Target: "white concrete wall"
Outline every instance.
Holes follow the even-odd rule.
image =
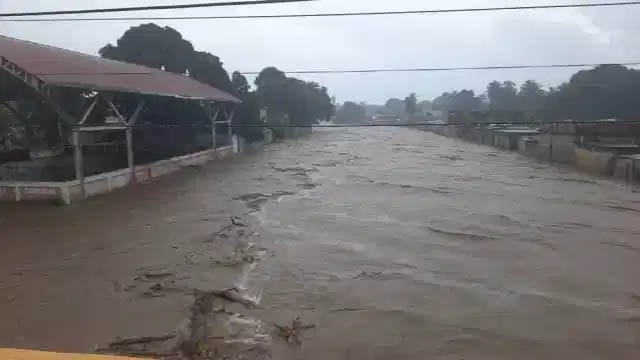
[[[64,182],[0,182],[0,201],[15,202],[33,200],[47,200],[51,201],[59,199],[68,204],[82,198],[79,180]],[[159,161],[149,164],[135,167],[136,183],[142,183],[154,178],[174,172],[186,166],[201,165],[214,159],[214,151],[209,150]],[[84,186],[87,197],[108,193],[120,188],[127,186],[131,183],[131,174],[128,168],[96,175],[85,178]],[[215,154],[215,159],[224,159],[232,157],[235,153],[233,146],[217,148]]]

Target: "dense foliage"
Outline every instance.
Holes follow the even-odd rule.
[[[627,120],[631,119],[636,120],[640,118],[640,104],[637,100],[640,96],[640,71],[617,65],[602,65],[593,69],[580,71],[573,75],[569,81],[545,91],[537,81],[528,80],[519,87],[512,81],[499,82],[495,81],[488,84],[485,95],[478,96],[471,90],[447,92],[432,101],[433,110],[446,110],[487,111],[490,121],[549,121],[570,119],[584,121],[612,118]]]
[[[196,51],[191,43],[183,38],[179,32],[169,27],[161,27],[155,24],[145,24],[128,29],[115,45],[108,44],[99,51],[102,56],[111,59],[125,61],[187,75],[195,79],[235,95],[244,102],[237,109],[234,120],[235,130],[251,140],[259,140],[263,131],[255,126],[262,125],[260,118],[260,109],[267,108],[269,122],[276,123],[309,126],[320,120],[328,120],[334,115],[335,109],[327,89],[314,82],[307,82],[287,76],[278,69],[271,67],[264,69],[255,81],[256,91],[252,91],[249,82],[241,73],[236,72],[230,77],[219,58],[207,52]],[[186,109],[187,114],[195,116],[200,112],[194,109]],[[250,125],[254,127],[241,128],[241,125]],[[196,105],[182,104],[181,106],[191,107]],[[165,99],[159,102],[171,101]]]
[[[336,113],[335,122],[339,124],[353,124],[362,122],[366,117],[366,111],[364,107],[353,102],[347,101],[340,107]]]

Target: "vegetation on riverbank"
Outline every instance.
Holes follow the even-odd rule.
[[[487,113],[489,121],[553,121],[569,119],[584,121],[612,118],[627,120],[634,120],[640,118],[640,104],[636,100],[640,95],[640,71],[618,65],[602,65],[593,69],[578,71],[566,82],[556,87],[552,87],[545,91],[537,81],[529,80],[519,86],[513,81],[493,81],[488,85],[485,93],[478,95],[468,89],[444,93],[433,100],[432,109],[447,111],[482,111]]]

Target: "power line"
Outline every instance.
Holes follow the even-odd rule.
[[[93,14],[94,13],[121,12],[143,11],[158,10],[167,10],[184,9],[217,7],[240,6],[255,5],[274,4],[317,1],[315,0],[243,0],[239,1],[221,2],[172,5],[141,6],[137,7],[129,7],[109,8],[74,10],[65,10],[45,11],[33,12],[11,13],[0,13],[0,18],[5,17],[42,16],[55,15]]]
[[[336,70],[305,70],[283,71],[286,74],[355,74],[378,73],[418,72],[435,72],[458,71],[477,71],[504,70],[531,69],[560,68],[572,68],[591,67],[616,65],[625,66],[640,66],[640,61],[635,62],[599,63],[563,64],[542,64],[520,65],[473,66],[467,67],[453,67],[411,68],[364,69]],[[65,72],[63,73],[37,73],[33,75],[49,76],[58,75],[146,75],[150,73],[138,72],[95,72],[91,73],[81,72]],[[246,75],[257,75],[261,73],[260,71],[239,71],[239,73]]]
[[[38,19],[7,19],[3,21],[26,22],[56,22],[79,21],[133,21],[156,20],[214,20],[237,19],[261,19],[294,18],[337,17],[376,16],[411,15],[422,14],[464,13],[529,10],[580,8],[607,7],[634,6],[640,5],[640,1],[627,1],[623,2],[597,3],[516,6],[478,8],[408,10],[404,11],[351,12],[299,14],[248,15],[233,15],[225,16],[221,15],[207,16],[180,16],[158,17],[114,17],[92,18],[60,18]],[[9,16],[14,17],[34,15],[74,14],[85,13],[106,12],[110,9],[102,9],[98,10],[89,10],[85,12],[83,10],[59,12],[20,13],[8,14],[0,14],[0,18]],[[313,0],[283,0],[279,1],[237,1],[243,5],[262,3],[272,3],[306,1],[315,1]],[[114,11],[127,11],[150,10],[174,7],[164,6],[166,7],[153,7],[153,9],[135,8],[122,8]],[[193,5],[181,5],[180,8],[197,7],[205,7],[194,3]],[[211,6],[227,6],[234,3],[215,3]]]
[[[623,62],[619,63],[593,63],[571,64],[555,64],[521,65],[476,66],[472,67],[443,67],[421,68],[399,68],[377,69],[362,69],[340,70],[304,70],[282,71],[287,74],[337,74],[372,73],[407,72],[435,72],[454,71],[477,70],[502,70],[525,69],[548,68],[566,68],[593,67],[605,65],[638,66],[640,62]],[[255,75],[260,74],[260,71],[250,71],[248,72],[240,72],[241,74],[250,75]]]
[[[498,126],[517,125],[522,126],[526,125],[533,126],[541,126],[555,124],[573,125],[588,124],[624,125],[633,124],[640,124],[640,120],[619,120],[614,122],[607,120],[597,120],[593,121],[556,121],[534,122],[471,122],[463,124],[439,123],[426,122],[424,123],[402,124],[329,124],[297,125],[293,124],[281,125],[258,124],[254,125],[243,124],[239,125],[231,125],[232,128],[333,128],[353,128],[376,127],[413,127],[417,126],[434,127],[456,127],[489,126],[493,125]],[[136,128],[211,128],[211,125],[197,124],[138,124],[127,127]],[[81,127],[86,128],[86,125],[75,125],[71,127]]]

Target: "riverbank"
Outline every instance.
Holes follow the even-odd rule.
[[[261,151],[274,141],[273,131],[265,129],[263,140],[251,143],[238,136],[234,135],[229,145],[205,150],[139,165],[132,168],[124,168],[113,171],[103,172],[90,176],[68,181],[0,181],[0,202],[44,201],[56,204],[67,205],[97,195],[107,194],[119,189],[135,184],[144,183],[156,178],[164,176],[188,167],[201,166],[208,162],[229,159],[240,153],[248,151]],[[279,141],[311,135],[311,128],[288,128],[282,134],[283,138],[277,139]],[[20,167],[28,167],[30,162],[26,162]],[[19,168],[13,170],[19,173]],[[4,167],[11,167],[5,163]],[[99,159],[94,159],[99,164]],[[37,171],[42,172],[43,168]]]
[[[594,175],[615,177],[631,184],[640,184],[640,145],[635,137],[613,136],[605,136],[592,132],[585,136],[584,130],[578,129],[578,125],[569,123],[549,126],[543,130],[521,127],[468,127],[460,125],[450,126],[449,125],[414,127],[420,130],[431,132],[441,135],[490,146],[503,150],[517,152],[522,155],[540,161],[567,165]],[[609,127],[619,127],[614,124]]]

